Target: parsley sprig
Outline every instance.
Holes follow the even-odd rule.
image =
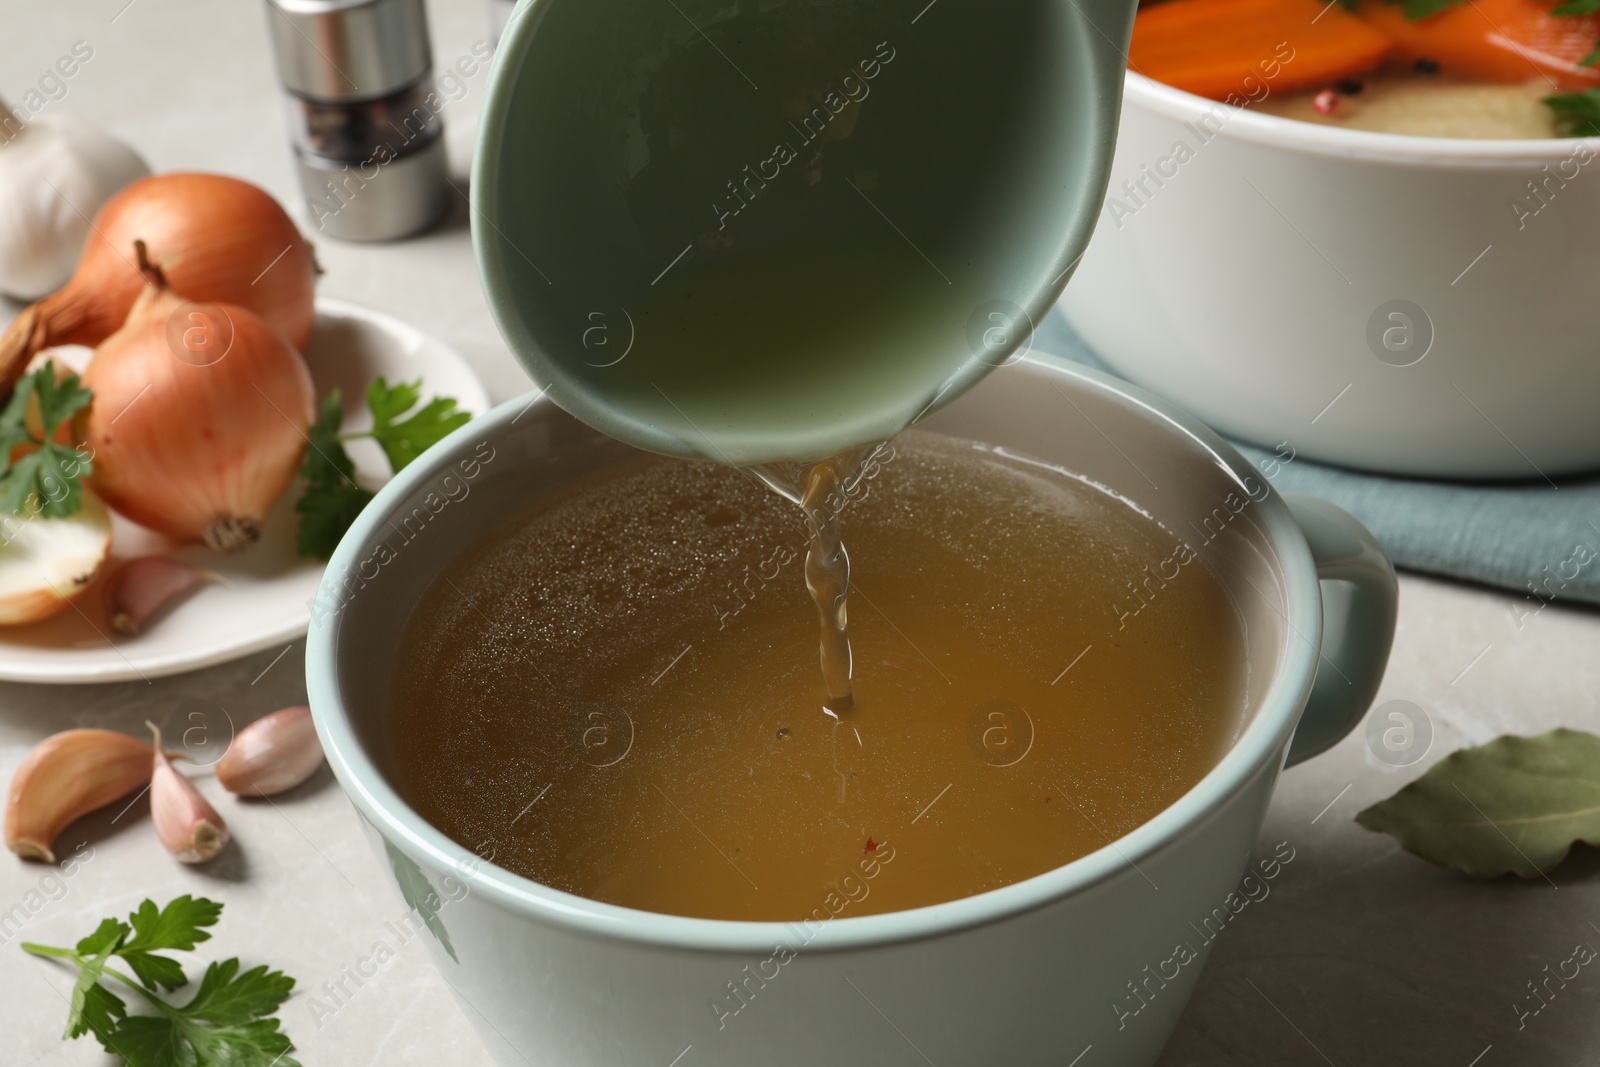
[[[58,428],[92,400],[92,392],[82,386],[78,375],[68,375],[57,381],[54,361],[47,361],[42,367],[20,379],[0,414],[0,513],[26,517],[63,518],[76,513],[82,506],[82,478],[92,472],[92,459],[82,449],[53,440]],[[29,408],[34,400],[42,434],[36,435],[28,423]],[[19,445],[36,446],[13,462],[11,456]]]
[[[470,413],[457,410],[457,400],[445,397],[435,398],[420,406],[422,380],[390,386],[380,375],[367,388],[366,400],[374,420],[370,431],[343,434],[342,396],[337,388],[323,400],[317,419],[309,431],[310,445],[301,473],[307,488],[295,507],[300,516],[296,547],[299,555],[327,559],[373,495],[355,482],[355,467],[344,446],[347,441],[371,437],[380,446],[393,472],[398,473],[425,450],[470,420]]]
[[[1600,136],[1600,89],[1590,88],[1583,91],[1552,95],[1544,98],[1544,102],[1551,110],[1564,132],[1571,136]]]
[[[400,418],[417,405],[420,399],[421,380],[389,386],[380,376],[370,384],[367,393],[367,401],[374,417],[374,429],[365,433],[349,435],[346,439],[372,437],[381,446],[394,472],[399,472],[429,447],[470,420],[469,413],[457,411],[457,403],[453,398],[441,397],[431,400],[406,418]]]
[[[192,998],[179,1006],[158,991],[171,992],[189,983],[180,962],[159,952],[191,949],[211,936],[207,929],[218,921],[223,904],[184,894],[160,909],[147,898],[126,922],[108,918],[72,949],[23,942],[22,948],[33,955],[69,961],[80,969],[71,997],[66,1037],[74,1039],[91,1032],[109,1053],[123,1057],[131,1067],[300,1067],[288,1054],[294,1046],[274,1015],[291,991],[296,980],[262,965],[241,973],[238,958],[209,964]],[[155,1010],[155,1014],[129,1014],[124,1000],[101,982],[109,978],[138,993]],[[127,964],[136,978],[111,965],[115,959]]]

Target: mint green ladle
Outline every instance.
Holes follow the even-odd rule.
[[[495,62],[477,144],[472,190],[474,242],[490,305],[513,352],[552,399],[592,427],[644,449],[741,465],[818,458],[891,435],[950,400],[1016,352],[1059,295],[1087,242],[1106,185],[1134,5],[1131,0],[904,0],[523,0],[512,17]]]

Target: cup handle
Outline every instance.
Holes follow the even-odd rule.
[[[1320,656],[1312,690],[1289,748],[1285,766],[1292,766],[1333,747],[1364,717],[1382,680],[1393,641],[1398,605],[1398,588],[1393,566],[1374,536],[1349,513],[1322,499],[1299,494],[1284,494],[1284,499],[1307,540],[1323,591],[1323,634]],[[1343,589],[1326,585],[1331,582],[1343,583]]]

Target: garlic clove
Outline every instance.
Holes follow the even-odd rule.
[[[218,780],[229,791],[242,796],[272,796],[293,788],[308,779],[323,762],[323,755],[308,706],[294,706],[271,713],[239,732],[215,768]]]
[[[64,518],[45,518],[33,516],[0,516],[0,626],[31,623],[62,612],[96,580],[109,554],[112,532],[110,517],[100,498],[86,488],[79,512]]]
[[[217,574],[162,556],[148,556],[127,561],[115,569],[105,581],[103,593],[107,618],[114,629],[125,635],[137,635],[152,617],[183,595],[208,582],[222,581]]]
[[[228,832],[223,819],[189,780],[175,770],[162,748],[159,728],[147,721],[155,740],[150,792],[152,820],[162,844],[180,862],[195,864],[211,860],[228,842]]]
[[[148,744],[118,732],[98,729],[73,729],[51,736],[40,743],[25,758],[12,778],[5,815],[4,836],[7,847],[22,858],[54,863],[53,843],[61,831],[80,816],[106,805],[147,784],[151,778],[153,750]]]

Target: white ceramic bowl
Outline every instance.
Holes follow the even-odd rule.
[[[1116,371],[1179,402],[1222,431],[1269,447],[1286,440],[1303,456],[1371,470],[1436,477],[1541,479],[1600,466],[1600,352],[1592,289],[1600,265],[1600,139],[1477,141],[1361,133],[1231,108],[1128,73],[1110,189],[1097,230],[1060,306],[1083,338]]]
[[[433,936],[422,939],[485,1042],[505,1067],[802,1067],[933,1062],[942,1067],[1063,1067],[1093,1046],[1092,1064],[1146,1067],[1156,1059],[1192,990],[1212,939],[1243,906],[1238,888],[1281,766],[1323,751],[1360,719],[1380,679],[1394,629],[1394,573],[1367,531],[1330,504],[1303,497],[1286,501],[1226,443],[1172,406],[1098,373],[1030,357],[996,372],[922,425],[929,431],[988,442],[1044,464],[1065,466],[1143,508],[1210,566],[1235,598],[1245,628],[1250,666],[1245,720],[1224,759],[1180,800],[1115,843],[1046,874],[966,899],[897,913],[790,923],[718,921],[641,912],[561,893],[484,862],[420,818],[395,789],[387,696],[404,623],[442,570],[536,494],[633,451],[578,423],[543,396],[511,402],[463,428],[402,471],[363,512],[329,564],[307,641],[309,703],[332,768],[369,829],[371,842]],[[1318,578],[1351,597],[1323,614]],[[1243,893],[1276,870],[1270,845]],[[412,537],[396,526],[421,515]],[[424,502],[448,500],[430,520]]]

